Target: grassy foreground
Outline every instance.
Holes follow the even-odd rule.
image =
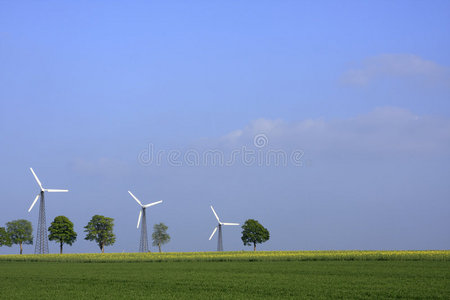
[[[308,298],[312,299],[337,298],[345,299],[364,298],[397,298],[412,299],[437,298],[448,299],[450,294],[450,251],[434,251],[404,252],[398,253],[370,251],[302,252],[265,252],[257,253],[243,252],[207,253],[124,254],[22,255],[0,255],[0,299],[71,299],[75,298],[104,299],[130,299],[147,298],[170,299],[200,298],[215,299]]]

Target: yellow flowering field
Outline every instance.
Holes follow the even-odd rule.
[[[57,254],[33,255],[35,254],[21,255],[0,255],[0,261],[31,261],[54,262],[158,262],[181,261],[317,261],[349,261],[353,260],[362,261],[413,261],[417,260],[434,261],[450,261],[450,250],[405,251],[370,251],[346,250],[344,251],[262,251],[252,252],[248,251],[226,252],[178,252],[156,253],[103,253]]]

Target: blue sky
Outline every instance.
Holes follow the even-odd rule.
[[[448,183],[450,160],[450,4],[446,1],[235,1],[223,3],[207,1],[116,2],[0,1],[0,188],[3,192],[0,225],[14,219],[25,218],[37,225],[38,210],[26,211],[39,190],[28,168],[33,167],[43,183],[50,188],[68,188],[70,193],[49,195],[47,199],[47,223],[61,213],[73,220],[80,239],[67,252],[95,252],[99,248],[84,239],[83,227],[94,214],[103,214],[116,219],[117,243],[105,251],[137,251],[139,235],[136,226],[138,207],[128,193],[129,189],[144,202],[165,200],[149,212],[149,225],[162,221],[168,225],[173,240],[164,248],[169,251],[206,251],[215,249],[217,243],[207,240],[216,223],[208,205],[213,205],[224,221],[241,222],[254,217],[268,228],[273,236],[260,249],[449,249],[450,189]],[[193,166],[186,162],[187,153],[197,153],[200,158],[214,150],[229,159],[234,150],[240,153],[230,165],[213,165],[201,161]],[[265,156],[277,151],[286,154],[287,163],[279,165],[242,162],[242,148]],[[225,250],[248,249],[241,244],[239,228],[225,228],[224,236]],[[150,147],[165,158],[160,165],[141,158]],[[259,148],[253,143],[256,135],[263,135],[265,144]],[[167,160],[170,151],[180,154],[176,162]],[[0,253],[15,253],[17,249],[1,247]],[[302,153],[295,164],[291,156],[295,151]],[[33,246],[26,246],[25,252],[33,253]],[[57,251],[56,244],[50,243],[52,253]]]

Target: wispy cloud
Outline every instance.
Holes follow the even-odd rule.
[[[418,78],[429,81],[438,82],[444,81],[448,84],[449,78],[449,69],[432,61],[424,59],[416,55],[410,54],[382,54],[373,57],[369,57],[362,62],[359,67],[348,70],[342,75],[341,79],[343,83],[354,85],[365,85],[384,77],[411,78]]]
[[[304,149],[306,153],[316,153],[330,155],[334,153],[346,153],[370,155],[411,154],[422,154],[445,153],[450,150],[450,120],[431,116],[421,116],[404,109],[392,107],[382,107],[369,113],[346,119],[335,120],[311,119],[290,123],[279,120],[258,119],[254,121],[244,128],[235,131],[223,137],[223,141],[227,142],[231,145],[251,143],[252,137],[259,133],[265,133],[269,139],[269,145],[288,147],[295,147]]]

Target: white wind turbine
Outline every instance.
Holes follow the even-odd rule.
[[[35,254],[43,254],[48,253],[48,240],[46,223],[45,208],[45,201],[44,197],[46,192],[68,192],[68,190],[56,189],[44,189],[40,181],[31,166],[30,169],[34,177],[40,188],[40,192],[35,198],[33,202],[28,211],[30,212],[39,198],[40,198],[40,205],[38,225],[36,240],[35,249]]]
[[[237,223],[227,223],[221,222],[212,205],[211,208],[218,222],[218,224],[214,229],[209,239],[210,240],[212,239],[217,230],[219,231],[218,234],[218,242],[217,251],[223,251],[222,231],[222,225],[227,226],[237,226],[241,224]]]
[[[130,190],[128,192],[136,201],[140,206],[141,208],[139,215],[137,225],[138,229],[142,218],[141,233],[139,251],[142,252],[148,252],[148,242],[147,227],[146,212],[146,208],[150,207],[163,202],[162,200],[148,204],[144,205],[139,201],[139,199],[132,194]]]

